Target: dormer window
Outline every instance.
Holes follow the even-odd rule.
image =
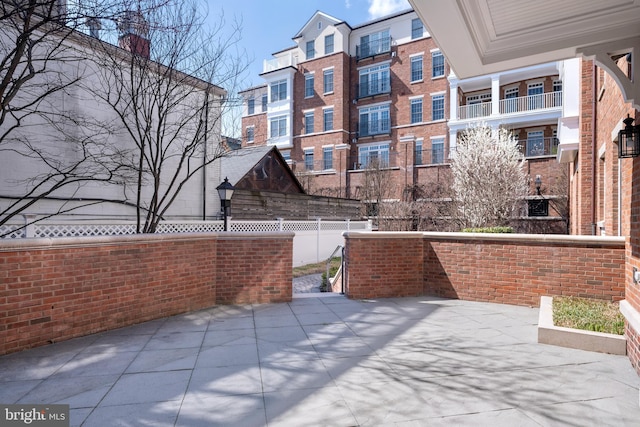
[[[319,21],[317,24],[318,31],[319,30],[323,29],[322,28],[322,21]]]

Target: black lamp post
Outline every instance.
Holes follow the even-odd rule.
[[[626,119],[623,120],[625,127],[619,131],[618,140],[619,154],[619,158],[637,157],[640,153],[640,126],[633,126],[634,119],[628,115]]]
[[[541,183],[542,183],[541,179],[541,175],[536,175],[535,181],[535,186],[537,193],[537,195],[541,196]]]
[[[235,189],[233,185],[229,182],[227,177],[225,177],[224,181],[216,188],[218,192],[222,207],[223,211],[224,225],[224,231],[228,231],[228,227],[227,220],[229,214],[231,203],[231,199],[233,195]]]

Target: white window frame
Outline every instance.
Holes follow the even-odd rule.
[[[314,132],[315,119],[315,115],[313,110],[309,111],[305,111],[304,114],[304,134],[310,134]],[[309,128],[310,126],[310,130],[309,132]]]
[[[358,114],[360,127],[364,120],[363,121],[362,115],[367,115],[367,132],[365,136],[381,134],[385,134],[391,131],[390,114],[390,103],[386,103],[359,108]],[[376,124],[376,129],[372,130],[370,127],[371,122]],[[385,127],[385,120],[387,124]]]
[[[323,146],[323,170],[333,170],[333,150],[334,150],[333,146]],[[329,156],[327,155],[329,152]]]
[[[333,34],[326,34],[324,38],[324,43],[325,55],[327,55],[331,54],[335,52],[335,35]],[[331,45],[331,49],[332,50],[328,51],[327,46],[327,41],[330,37],[332,42]]]
[[[313,171],[314,169],[314,149],[312,148],[304,148],[303,151],[304,161],[304,165],[306,170]],[[311,161],[309,163],[309,159],[310,157]]]
[[[269,118],[269,132],[270,138],[276,138],[288,135],[287,115],[281,115],[277,116]],[[276,135],[274,135],[274,124],[277,123],[277,129],[278,131]]]
[[[334,80],[335,72],[334,74],[334,69],[333,67],[328,69],[323,70],[323,94],[330,94],[334,92]],[[331,85],[330,90],[327,90],[327,76],[331,75]]]
[[[248,126],[246,129],[247,143],[253,143],[255,139],[255,126]]]
[[[332,107],[325,107],[327,108],[323,108],[323,131],[326,132],[334,130],[334,108]],[[331,115],[331,127],[329,130],[327,127],[327,114],[330,113]]]
[[[287,79],[280,80],[270,83],[269,87],[270,95],[271,102],[275,102],[284,100],[288,99],[288,83]],[[283,87],[284,85],[284,97],[282,97]],[[276,89],[274,92],[274,88]]]
[[[384,168],[389,167],[389,160],[390,142],[383,142],[381,143],[376,143],[360,145],[358,147],[358,161],[359,169],[364,169],[368,167],[372,159],[371,153],[376,153],[375,158],[377,159],[381,159],[380,167]]]
[[[432,79],[434,79],[441,78],[445,76],[445,60],[444,56],[440,50],[433,50],[432,52],[431,50],[432,68],[431,66],[432,72]],[[436,69],[434,58],[438,57],[442,59],[442,67],[438,66]],[[442,68],[442,70],[441,75],[439,72],[440,68]],[[436,74],[436,70],[438,70],[438,74]]]
[[[305,79],[305,99],[314,97],[314,83],[315,85],[314,73],[307,73],[304,75]],[[311,82],[310,84],[309,86],[309,82]]]
[[[413,18],[411,22],[411,39],[414,40],[418,39],[424,36],[424,22],[423,24],[420,18]],[[413,33],[419,29],[421,29],[420,34],[421,35],[417,35]],[[420,27],[418,28],[414,25],[416,21],[420,23]]]
[[[433,121],[437,121],[444,120],[446,115],[445,114],[446,107],[445,102],[445,94],[443,93],[433,93],[435,94],[431,94],[431,120]],[[436,100],[442,100],[442,118],[435,118],[435,113],[436,109],[435,108],[434,109]]]
[[[359,70],[359,84],[361,87],[365,83],[367,86],[367,91],[365,96],[369,96],[379,94],[391,92],[391,85],[390,62],[375,64],[374,66],[363,68]],[[375,91],[369,90],[375,85]],[[366,82],[363,84],[363,78],[365,77]],[[362,95],[362,91],[360,88],[359,95]]]
[[[412,55],[410,58],[410,83],[416,83],[424,81],[424,56],[421,54],[417,55]],[[414,78],[414,68],[414,64],[419,64],[419,76],[415,76],[418,78]]]
[[[311,40],[306,42],[305,47],[305,56],[307,60],[314,59],[315,57],[315,40]]]
[[[414,98],[410,98],[410,123],[413,124],[418,124],[423,122],[424,107],[423,104],[423,97],[416,97]],[[415,106],[420,105],[419,120],[416,121],[414,117],[414,104]]]
[[[441,164],[445,162],[445,135],[435,136],[431,137],[431,149],[430,164]],[[436,145],[441,146],[441,150],[439,150],[441,153],[441,158],[436,158]]]

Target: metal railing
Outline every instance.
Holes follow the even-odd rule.
[[[386,94],[391,92],[391,82],[390,78],[385,79],[371,82],[369,82],[366,84],[358,84],[357,94],[358,92],[358,98],[363,98],[377,95],[382,94]]]
[[[263,73],[273,71],[291,66],[296,66],[298,62],[298,58],[291,53],[286,56],[263,61]]]
[[[330,272],[330,268],[331,262],[334,257],[340,251],[341,265],[336,275],[336,277],[340,276],[342,284],[341,289],[341,293],[344,294],[344,280],[342,279],[342,275],[344,255],[344,248],[342,245],[338,245],[328,258],[327,257],[326,264],[326,288],[332,291],[333,287],[333,283],[331,281]]]
[[[356,46],[356,56],[358,60],[369,57],[385,53],[389,53],[391,50],[391,37],[386,37],[366,42]]]
[[[530,111],[551,109],[562,107],[562,91],[556,91],[547,93],[504,99],[499,100],[499,114],[507,114],[520,113]],[[475,104],[458,106],[457,111],[459,120],[473,119],[476,118],[487,117],[492,114],[492,102],[484,102]]]
[[[543,156],[556,155],[559,142],[558,138],[552,137],[543,138],[542,136],[538,138],[520,139],[517,142],[522,153],[527,157],[534,157]]]
[[[387,119],[382,119],[363,121],[359,122],[359,137],[363,137],[375,135],[391,134],[390,119],[386,118]]]

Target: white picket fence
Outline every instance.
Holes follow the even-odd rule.
[[[280,219],[271,221],[231,220],[229,222],[229,231],[234,232],[279,232],[283,231],[295,233],[293,244],[293,265],[296,266],[323,261],[330,255],[337,245],[345,245],[342,235],[343,231],[371,231],[372,227],[371,221],[332,221],[319,219],[310,221],[297,221]],[[87,221],[59,222],[49,220],[30,224],[26,226],[16,224],[0,226],[0,235],[4,235],[4,239],[77,237],[116,235],[128,235],[135,234],[136,224],[130,221],[96,222]],[[167,221],[159,224],[157,233],[175,233],[222,232],[224,227],[223,221]]]

